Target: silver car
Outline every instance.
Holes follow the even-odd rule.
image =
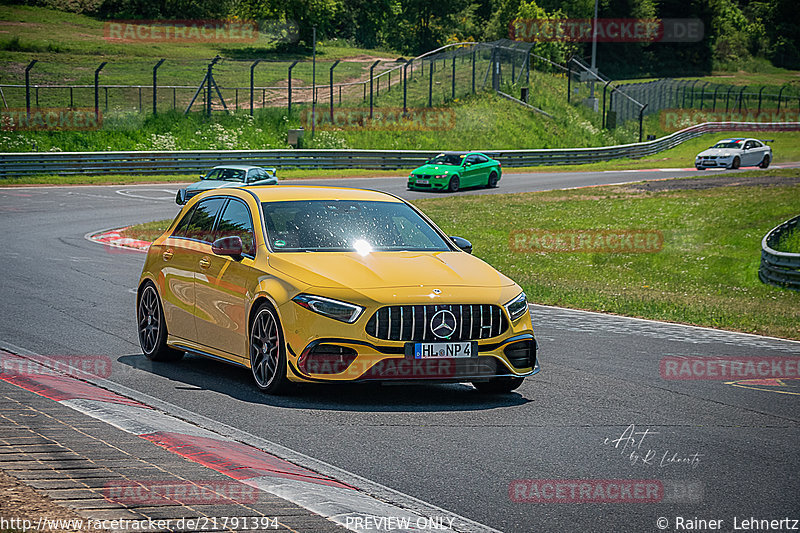
[[[772,140],[761,140],[750,138],[732,138],[722,140],[696,156],[695,167],[699,170],[704,170],[708,168],[717,168],[736,169],[742,167],[749,167],[758,166],[762,168],[767,168],[772,160],[772,149],[765,144]]]
[[[247,165],[222,165],[215,167],[204,176],[200,177],[200,181],[178,191],[176,197],[176,203],[183,205],[194,196],[208,190],[229,187],[254,186],[261,185],[277,185],[276,168],[265,168]]]

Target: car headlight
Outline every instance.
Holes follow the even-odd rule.
[[[443,175],[436,175],[432,177],[435,178],[439,178],[437,179],[445,178],[448,176],[445,174],[441,174]]]
[[[727,158],[731,156],[731,154],[730,153],[726,153],[721,156],[723,158]]]
[[[293,301],[299,305],[314,312],[333,319],[348,323],[354,323],[365,309],[361,306],[318,296],[305,294],[301,294],[294,297]]]
[[[516,297],[504,305],[512,321],[517,319],[524,315],[524,313],[528,311],[528,304],[525,293],[523,292]]]

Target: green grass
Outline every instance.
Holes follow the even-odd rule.
[[[769,187],[720,187],[698,190],[641,191],[631,186],[607,186],[584,189],[487,196],[455,196],[414,201],[447,233],[460,235],[472,241],[476,255],[520,283],[532,302],[783,337],[800,339],[800,310],[797,293],[762,284],[757,278],[761,239],[774,225],[800,212],[800,185],[781,185]],[[510,248],[511,231],[524,229],[559,230],[657,230],[663,234],[663,248],[658,253],[518,253]],[[134,238],[150,238],[166,228],[171,221],[159,221],[129,228],[125,234]],[[800,177],[800,169],[778,170],[785,177]]]
[[[800,254],[800,230],[796,227],[793,231],[783,234],[779,240],[777,246],[777,251]]]

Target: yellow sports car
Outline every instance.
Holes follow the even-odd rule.
[[[178,360],[187,351],[249,368],[259,389],[279,395],[297,382],[432,380],[442,382],[470,382],[483,392],[507,392],[519,387],[524,377],[538,372],[535,338],[525,295],[517,284],[471,254],[471,244],[463,238],[448,237],[414,206],[394,196],[380,192],[340,188],[288,186],[220,189],[197,195],[186,204],[168,229],[149,248],[137,293],[138,336],[144,355],[155,361]]]

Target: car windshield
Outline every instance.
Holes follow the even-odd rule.
[[[202,179],[207,180],[218,180],[240,182],[244,182],[245,180],[246,171],[241,169],[235,169],[226,168],[222,169],[214,169]]]
[[[354,251],[364,254],[374,251],[450,251],[448,244],[416,211],[404,203],[374,201],[318,200],[267,202],[262,203],[268,241],[275,252],[322,251]]]
[[[741,148],[743,145],[743,141],[725,141],[717,143],[710,148],[718,148],[722,149],[727,148]]]
[[[460,166],[463,159],[466,155],[450,154],[440,154],[435,157],[429,161],[430,164],[453,165]]]

